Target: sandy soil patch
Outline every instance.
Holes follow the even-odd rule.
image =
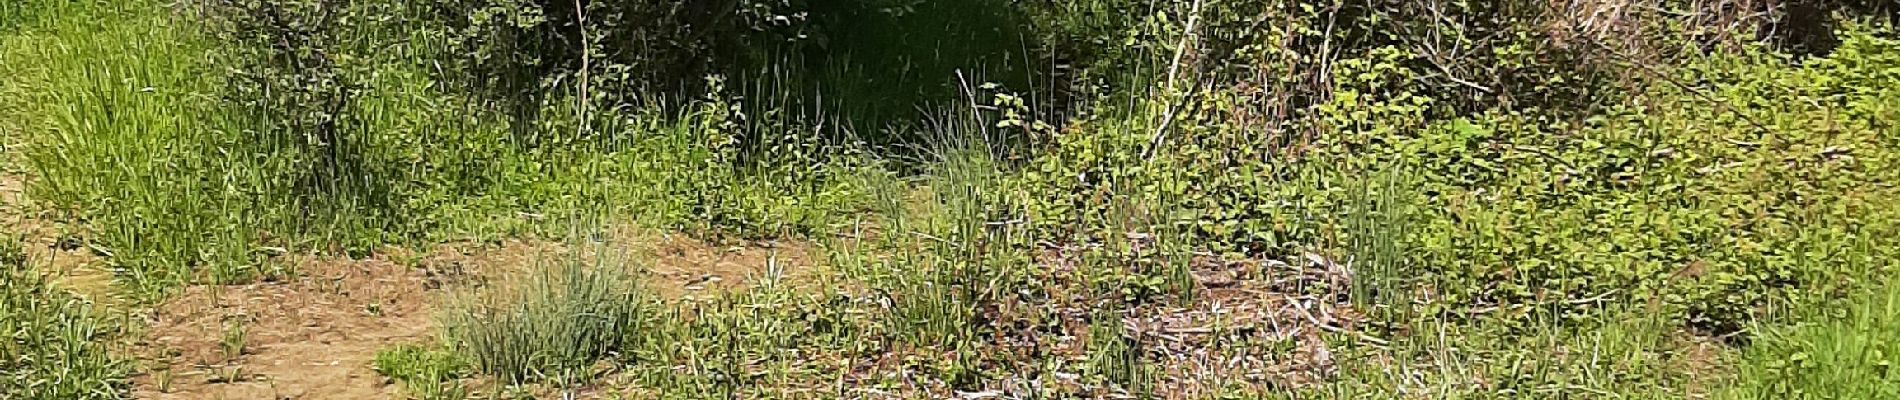
[[[808,244],[767,243],[719,245],[683,236],[626,231],[614,234],[602,248],[543,241],[510,240],[497,243],[443,244],[420,256],[393,250],[370,260],[327,260],[314,258],[297,262],[297,276],[282,281],[237,285],[201,285],[188,288],[154,308],[145,336],[135,344],[146,372],[135,378],[135,398],[155,399],[401,399],[401,389],[376,373],[371,365],[377,352],[400,344],[429,342],[435,333],[433,313],[447,289],[474,284],[484,278],[558,261],[565,257],[589,257],[600,249],[623,252],[636,270],[644,271],[650,288],[671,299],[741,289],[766,275],[801,276],[808,271],[815,250]]]
[[[299,276],[286,282],[266,282],[244,285],[191,287],[155,308],[147,336],[138,345],[149,372],[137,377],[134,397],[156,399],[375,399],[395,397],[397,390],[369,367],[377,351],[397,344],[425,341],[433,326],[425,272],[381,259],[359,261],[310,261],[299,264]]]

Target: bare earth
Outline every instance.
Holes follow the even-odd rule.
[[[297,273],[286,280],[237,285],[200,285],[188,287],[147,310],[119,293],[105,261],[87,246],[83,229],[57,221],[25,195],[28,181],[18,149],[0,142],[0,221],[5,233],[22,236],[30,262],[50,277],[53,284],[111,308],[145,316],[124,348],[138,363],[132,396],[142,399],[402,399],[401,391],[371,368],[376,352],[401,344],[429,342],[434,334],[433,301],[468,277],[530,268],[567,250],[559,243],[512,240],[494,244],[448,243],[418,257],[393,248],[368,261],[294,255],[281,261],[295,265]],[[665,297],[679,298],[739,289],[771,270],[791,279],[803,276],[817,253],[809,243],[718,244],[681,236],[623,227],[611,233],[612,249],[631,253],[635,269],[645,271],[650,288]]]
[[[305,263],[293,281],[230,286],[195,286],[157,307],[146,338],[138,346],[151,371],[136,378],[135,398],[164,399],[374,399],[395,397],[395,389],[369,367],[377,351],[397,344],[423,342],[433,326],[423,272],[384,260]]]
[[[135,378],[135,399],[402,399],[400,389],[376,373],[371,366],[377,352],[400,344],[429,342],[434,334],[433,303],[447,289],[460,285],[466,278],[530,267],[567,251],[557,243],[513,241],[487,245],[467,244],[443,245],[428,254],[411,258],[391,249],[391,256],[359,261],[309,260],[298,262],[298,275],[287,282],[266,282],[243,285],[190,287],[158,306],[137,352],[147,372]],[[718,246],[679,236],[640,236],[630,250],[653,265],[635,265],[648,270],[649,286],[665,296],[674,297],[741,288],[752,278],[764,274],[768,265],[779,265],[789,276],[810,266],[810,245]],[[227,346],[242,326],[242,351],[232,355]],[[413,259],[409,264],[394,260]]]

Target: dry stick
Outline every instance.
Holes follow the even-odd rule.
[[[1189,41],[1197,36],[1195,29],[1199,19],[1201,7],[1203,2],[1200,0],[1196,0],[1192,5],[1189,18],[1186,26],[1185,33],[1177,47],[1177,51],[1172,60],[1168,75],[1168,82],[1170,90],[1173,89],[1180,65],[1185,52],[1188,47]]]
[[[1169,107],[1166,111],[1161,125],[1157,127],[1150,140],[1150,146],[1144,151],[1143,158],[1145,159],[1153,156],[1165,139],[1167,130],[1173,123],[1178,112],[1201,88],[1200,83],[1190,87],[1190,91],[1186,93],[1179,99],[1171,103]]]
[[[1556,163],[1565,169],[1565,171],[1573,175],[1581,174],[1581,171],[1571,163],[1546,150],[1534,146],[1526,145],[1510,145],[1510,148],[1521,151],[1529,152],[1547,159]]]
[[[1322,322],[1307,310],[1309,306],[1307,301],[1296,300],[1289,302],[1295,305],[1293,309],[1299,312],[1300,316],[1319,329],[1330,333],[1351,335],[1376,347],[1382,347],[1390,345],[1388,341],[1359,332],[1349,330],[1337,326]],[[1317,307],[1319,302],[1315,300],[1311,307]]]
[[[1445,65],[1445,57],[1435,43],[1439,40],[1437,30],[1433,30],[1430,34],[1429,42],[1419,42],[1413,45],[1424,49],[1427,62],[1443,73],[1444,77],[1454,83],[1474,89],[1487,94],[1494,93],[1494,89],[1474,82],[1459,78],[1455,72]],[[1437,2],[1427,3],[1428,10],[1432,12],[1436,22],[1446,25],[1453,25],[1457,23],[1445,15]],[[1327,37],[1330,42],[1332,28],[1329,24]],[[1412,44],[1412,38],[1400,38]],[[1450,58],[1456,58],[1458,54],[1452,54]]]
[[[1167,78],[1168,86],[1168,92],[1174,93],[1179,69],[1186,51],[1190,44],[1190,40],[1197,38],[1196,27],[1200,18],[1203,0],[1196,0],[1192,5],[1184,34],[1177,47],[1177,51],[1171,62]],[[1156,152],[1164,139],[1167,129],[1171,126],[1178,111],[1200,86],[1190,87],[1190,93],[1172,103],[1165,113],[1162,123],[1151,136],[1150,145],[1144,152],[1143,158],[1147,158]]]
[[[584,5],[581,0],[574,0],[575,12],[577,19],[577,27],[581,41],[582,68],[580,72],[580,107],[578,111],[580,119],[576,128],[578,139],[586,136],[589,128],[588,114],[591,103],[590,81],[591,59],[591,43],[586,32],[587,24]]]
[[[1321,62],[1319,66],[1319,72],[1315,77],[1314,85],[1324,85],[1330,83],[1333,66],[1337,60],[1337,56],[1332,47],[1339,8],[1344,3],[1335,3],[1328,11],[1328,19],[1320,50]],[[1330,90],[1325,96],[1331,98]]]
[[[1459,78],[1450,68],[1445,65],[1439,57],[1434,54],[1427,58],[1428,63],[1432,65],[1442,72],[1444,77],[1454,83],[1474,89],[1487,94],[1494,93],[1495,90],[1487,86]]]

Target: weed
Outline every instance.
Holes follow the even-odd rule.
[[[458,379],[465,377],[470,368],[460,355],[441,349],[433,349],[412,345],[403,345],[378,352],[373,363],[374,369],[382,375],[398,382],[412,395],[422,400],[442,400],[463,399],[469,395]]]
[[[220,347],[226,360],[235,360],[244,354],[248,338],[248,331],[247,324],[243,317],[229,319],[225,322],[219,342]]]
[[[1125,329],[1123,319],[1113,314],[1106,313],[1094,317],[1089,327],[1089,358],[1087,362],[1090,370],[1090,375],[1105,380],[1101,383],[1113,385],[1120,390],[1151,395],[1149,385],[1154,379],[1146,369],[1152,367],[1143,361],[1142,351],[1137,338],[1131,337]]]

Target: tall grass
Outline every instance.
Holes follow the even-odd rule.
[[[35,173],[32,195],[64,212],[67,217],[89,219],[88,228],[126,276],[145,287],[144,283],[180,282],[189,276],[176,268],[204,265],[213,279],[237,277],[255,266],[244,257],[254,229],[233,229],[272,211],[250,207],[241,188],[256,185],[241,174],[217,174],[218,110],[208,97],[217,82],[205,63],[205,42],[179,20],[147,10],[123,10],[110,6],[74,6],[55,23],[24,35],[5,37],[9,43],[0,49],[0,67],[15,81],[8,87],[24,104],[16,115],[29,142],[27,158]]]
[[[1387,318],[1410,313],[1416,294],[1413,290],[1420,279],[1415,265],[1419,260],[1411,243],[1415,240],[1417,191],[1416,184],[1402,169],[1373,172],[1370,177],[1355,179],[1346,185],[1347,195],[1345,217],[1337,224],[1343,231],[1343,246],[1348,253],[1344,258],[1351,276],[1348,290],[1356,307],[1365,312]]]
[[[1658,319],[1637,309],[1607,311],[1608,317],[1586,324],[1561,324],[1546,320],[1526,329],[1512,329],[1501,324],[1472,324],[1440,320],[1420,320],[1410,326],[1411,334],[1383,346],[1334,337],[1327,342],[1342,349],[1338,373],[1324,383],[1274,392],[1272,398],[1409,398],[1468,399],[1582,398],[1671,399],[1706,397],[1721,378],[1711,375],[1720,371],[1720,348],[1695,349],[1682,344],[1681,323]]]

